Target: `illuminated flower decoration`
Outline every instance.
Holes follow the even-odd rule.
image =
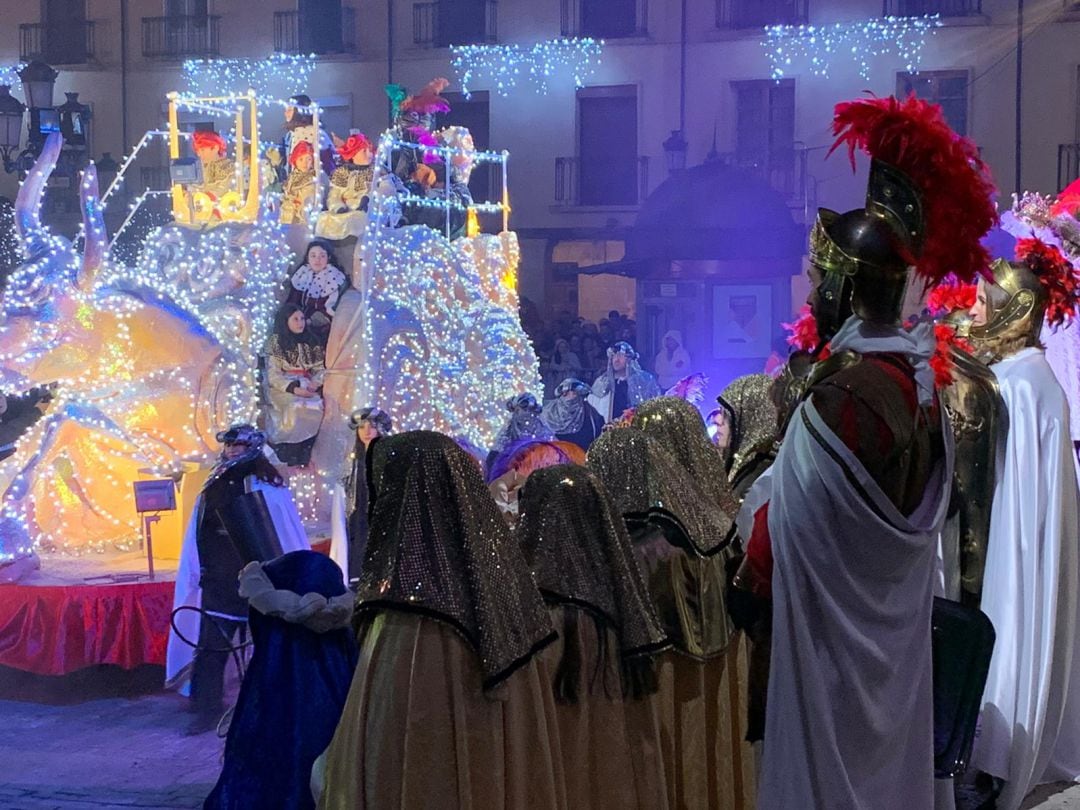
[[[1080,292],[1080,280],[1073,265],[1058,248],[1035,238],[1025,238],[1017,240],[1016,251],[1016,258],[1025,264],[1038,277],[1047,295],[1046,320],[1052,326],[1057,326],[1074,318]]]

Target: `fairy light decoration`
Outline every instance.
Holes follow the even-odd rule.
[[[466,98],[479,83],[489,86],[501,96],[507,96],[523,82],[543,95],[548,92],[551,80],[557,75],[569,73],[575,88],[580,88],[594,75],[601,61],[604,41],[590,38],[561,38],[528,45],[509,44],[501,45],[464,45],[451,47],[451,62]]]
[[[803,66],[814,76],[827,77],[836,62],[850,60],[856,63],[860,77],[865,80],[870,78],[872,62],[879,57],[888,55],[898,58],[908,72],[918,71],[926,41],[942,23],[939,14],[908,17],[886,17],[858,22],[846,22],[827,25],[773,25],[765,27],[763,45],[770,63],[772,79],[779,80]]]

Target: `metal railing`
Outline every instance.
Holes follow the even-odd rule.
[[[617,160],[604,161],[590,160],[585,164],[579,157],[556,157],[555,162],[555,201],[557,205],[579,207],[634,206],[641,205],[648,193],[649,183],[649,158],[642,156],[635,161]]]
[[[413,4],[413,44],[425,47],[448,47],[452,45],[484,44],[497,42],[497,15],[498,5],[496,0],[486,0],[483,4],[483,19],[473,19],[462,13],[455,3],[447,0],[437,0],[433,2],[422,2]]]
[[[342,22],[340,29],[341,39],[311,38],[318,41],[309,41],[302,35],[305,22],[298,11],[282,11],[274,12],[274,50],[279,53],[328,55],[335,54],[358,54],[356,9],[350,6],[341,6]]]
[[[216,56],[220,53],[219,44],[220,16],[163,16],[163,17],[142,17],[142,37],[143,55],[148,58],[161,59]]]
[[[633,6],[633,14],[613,14],[609,12],[606,18],[600,10],[615,5],[615,0],[561,0],[561,32],[563,37],[587,37],[609,39],[640,37],[648,36],[648,7],[647,0],[622,0],[618,5]]]
[[[769,25],[783,25],[804,24],[808,22],[808,0],[716,0],[716,27],[723,29],[737,29],[760,28]]]
[[[957,17],[978,15],[982,13],[981,0],[884,0],[883,9],[883,16],[918,16],[938,14],[943,17]]]
[[[20,44],[20,59],[25,62],[40,60],[55,65],[84,64],[95,57],[95,25],[94,21],[74,20],[61,23],[35,23],[19,24]]]
[[[1061,190],[1078,178],[1080,178],[1080,142],[1058,145],[1058,161],[1057,180],[1058,190]]]

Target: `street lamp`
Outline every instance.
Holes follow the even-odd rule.
[[[681,129],[672,131],[670,136],[662,144],[665,154],[669,173],[674,174],[682,171],[686,167],[688,144],[684,137]]]
[[[5,172],[12,173],[15,169],[15,163],[11,158],[12,152],[17,152],[20,142],[23,115],[25,108],[23,104],[10,95],[10,85],[0,85],[0,154]]]
[[[43,145],[48,133],[59,129],[58,115],[52,101],[54,87],[58,72],[48,65],[38,60],[34,60],[21,70],[18,74],[22,83],[27,106],[30,111],[28,150],[37,155]]]
[[[34,60],[21,70],[18,74],[22,83],[27,104],[32,109],[52,108],[53,91],[58,72],[40,60]]]

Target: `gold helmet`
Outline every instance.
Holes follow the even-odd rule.
[[[970,336],[982,356],[989,362],[997,361],[1026,347],[1037,346],[1044,321],[1055,327],[1074,315],[1080,285],[1076,272],[1071,263],[1058,248],[1035,238],[1017,240],[1016,261],[996,260],[990,266],[990,279],[984,278],[979,286],[985,297],[986,314],[985,323],[971,328]]]

